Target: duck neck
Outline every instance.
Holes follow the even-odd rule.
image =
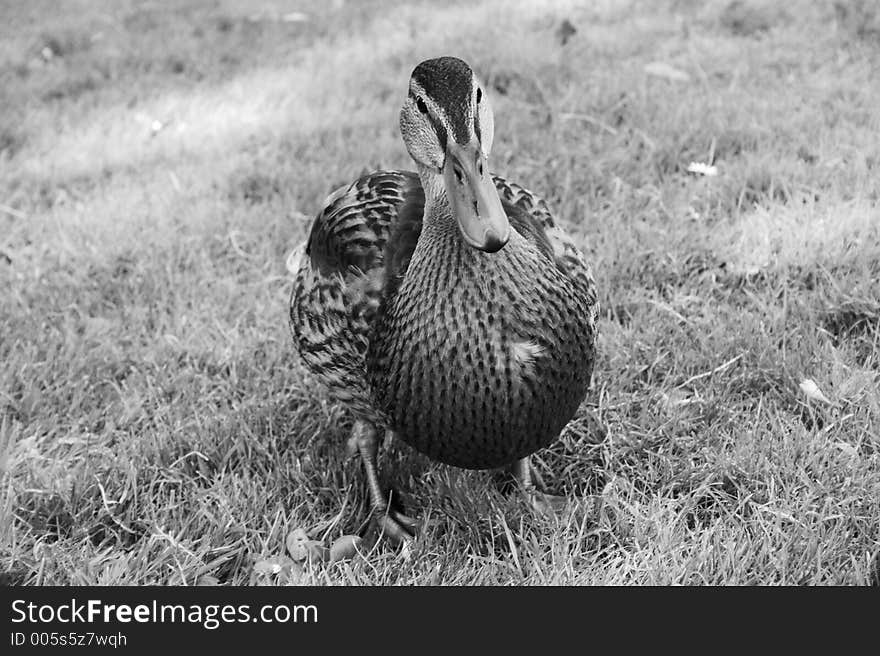
[[[496,253],[484,252],[468,244],[463,237],[446,191],[443,176],[429,171],[420,170],[420,177],[425,195],[425,201],[422,228],[409,265],[407,276],[411,278],[425,278],[434,281],[431,285],[444,281],[444,285],[455,287],[470,279],[476,281],[479,287],[485,279],[517,279],[526,270],[533,270],[531,250],[526,241],[517,231],[512,229],[508,243]]]
[[[467,244],[461,234],[448,196],[442,174],[419,166],[419,175],[425,196],[425,201],[422,230],[419,243],[431,242],[435,243],[439,240],[455,251],[477,251]]]

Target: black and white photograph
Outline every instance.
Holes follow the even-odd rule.
[[[188,587],[206,601],[228,588],[298,588],[457,587],[880,586],[880,3],[873,0],[506,0],[0,0],[0,581],[6,589]],[[65,646],[27,623],[101,620],[109,627],[96,645],[125,646],[125,621],[163,622],[161,606],[112,607],[66,595],[67,609],[12,604],[9,645]],[[246,621],[321,622],[320,603]]]

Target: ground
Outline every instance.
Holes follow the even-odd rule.
[[[871,2],[525,2],[171,2],[5,0],[0,41],[0,567],[5,582],[39,584],[864,584],[877,583],[880,546],[880,266],[880,14]],[[443,53],[465,58],[482,78],[497,115],[492,169],[543,195],[595,268],[602,310],[593,389],[558,443],[537,455],[536,464],[547,488],[570,499],[556,517],[537,514],[489,474],[435,465],[400,444],[382,454],[382,476],[426,527],[409,553],[370,537],[365,476],[346,443],[351,422],[299,366],[286,322],[290,280],[283,264],[330,190],[368,169],[412,167],[398,134],[397,115],[414,65]],[[319,541],[364,531],[364,556],[334,564],[284,561],[286,536],[299,527]]]

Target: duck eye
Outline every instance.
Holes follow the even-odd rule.
[[[478,88],[476,94],[476,100],[477,104],[479,104],[481,100],[482,96],[482,92],[481,88]]]
[[[423,100],[421,98],[417,98],[416,102],[418,110],[422,113],[425,114],[428,112],[427,107]]]

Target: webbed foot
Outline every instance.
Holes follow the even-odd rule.
[[[558,516],[568,503],[568,497],[549,494],[539,490],[535,483],[534,479],[539,478],[540,487],[543,487],[543,483],[533,470],[530,461],[530,456],[516,462],[511,468],[513,474],[519,484],[519,488],[533,509],[539,514],[550,517]]]
[[[388,537],[393,543],[398,544],[411,542],[418,533],[419,523],[391,506],[388,496],[383,491],[379,481],[377,459],[379,441],[376,428],[361,422],[357,422],[352,430],[362,459],[368,483],[373,519],[381,535]]]
[[[418,532],[419,526],[419,522],[393,509],[384,509],[380,512],[374,510],[373,519],[381,536],[383,535],[389,538],[394,544],[402,544],[414,540]]]

